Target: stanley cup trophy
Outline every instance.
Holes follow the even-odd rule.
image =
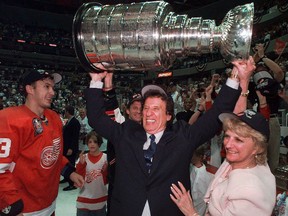
[[[74,17],[73,24],[73,41],[77,56],[83,67],[88,71],[100,72],[99,64],[101,64],[109,71],[162,71],[169,68],[177,58],[192,56],[201,56],[201,54],[220,52],[224,59],[229,62],[235,59],[248,59],[250,48],[252,32],[254,8],[253,3],[238,6],[228,12],[220,25],[216,26],[215,21],[198,17],[187,18],[187,15],[176,15],[169,4],[163,1],[154,1],[152,2],[145,2],[128,4],[106,5],[102,6],[97,3],[87,3],[82,5],[78,10]]]

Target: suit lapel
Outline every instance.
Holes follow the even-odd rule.
[[[172,141],[175,137],[175,133],[169,130],[165,130],[163,134],[163,135],[160,140],[157,144],[156,152],[155,153],[153,158],[153,162],[151,170],[151,174],[149,175],[153,175],[153,173],[157,170],[160,165],[161,167],[161,161],[166,150],[166,145]]]
[[[134,135],[135,137],[132,139],[135,140],[139,140],[139,142],[137,141],[137,144],[133,146],[133,148],[135,151],[135,155],[142,170],[147,176],[148,174],[145,161],[144,158],[143,146],[147,139],[145,131],[144,130],[144,134],[143,131],[136,131]]]

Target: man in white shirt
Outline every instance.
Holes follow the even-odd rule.
[[[79,154],[83,151],[88,151],[88,148],[85,142],[86,136],[87,134],[93,130],[88,123],[88,117],[87,119],[86,109],[84,108],[80,108],[79,111],[79,116],[78,120],[81,126],[80,130],[79,141]]]

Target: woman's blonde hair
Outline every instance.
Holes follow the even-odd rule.
[[[256,162],[258,165],[262,165],[266,164],[267,160],[267,147],[268,145],[266,137],[262,134],[256,130],[251,127],[247,124],[239,119],[235,118],[236,119],[230,119],[228,118],[223,120],[223,130],[225,131],[230,130],[237,134],[238,136],[245,137],[251,137],[253,141],[258,152],[255,156]]]

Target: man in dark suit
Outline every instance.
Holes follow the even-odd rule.
[[[69,161],[73,166],[75,166],[75,162],[77,155],[78,151],[79,139],[80,130],[81,126],[79,122],[74,116],[75,108],[69,105],[65,107],[65,118],[67,118],[67,121],[63,128],[63,141],[64,143],[63,154]],[[60,183],[67,182],[70,184],[67,187],[63,188],[63,191],[67,191],[72,190],[77,188],[73,185],[74,183],[69,179],[63,179]]]
[[[169,215],[177,216],[183,215],[170,198],[170,187],[172,183],[182,182],[185,187],[190,188],[189,165],[194,149],[213,137],[221,126],[218,116],[223,112],[232,112],[235,104],[239,97],[241,90],[240,86],[248,85],[251,72],[255,68],[253,60],[249,59],[248,63],[242,64],[235,62],[234,74],[232,72],[232,77],[227,80],[227,84],[223,86],[211,109],[204,114],[197,122],[192,125],[182,121],[172,124],[174,112],[173,101],[161,87],[154,85],[145,86],[142,90],[143,102],[143,118],[142,125],[128,119],[124,123],[120,124],[110,119],[105,113],[103,94],[102,88],[103,84],[102,79],[106,77],[107,72],[97,73],[90,73],[91,79],[90,88],[85,91],[85,95],[87,102],[87,113],[89,124],[98,133],[112,142],[114,146],[117,157],[116,170],[113,194],[111,200],[111,216],[121,215],[130,216],[158,216]],[[152,134],[155,138],[150,144],[150,137]]]
[[[112,81],[111,85],[107,85],[107,82],[105,82],[105,88],[110,90],[104,93],[106,99],[105,101],[106,113],[109,117],[118,122],[121,123],[125,121],[125,117],[121,114],[116,96],[115,90],[112,86]],[[108,139],[107,145],[107,149],[108,171],[108,193],[107,208],[107,212],[106,216],[110,216],[110,201],[112,196],[115,176],[115,172],[116,162],[117,161],[114,146]],[[126,117],[141,124],[142,120],[142,98],[141,94],[134,93],[128,100],[125,111],[126,113]],[[105,81],[110,79],[106,77]]]

